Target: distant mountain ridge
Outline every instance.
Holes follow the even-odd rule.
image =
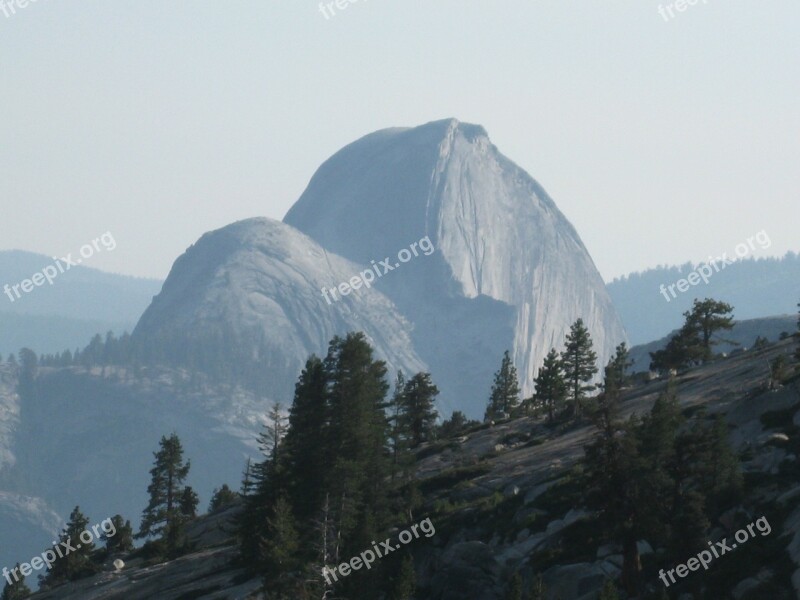
[[[661,266],[615,279],[607,284],[607,290],[624,324],[632,344],[645,344],[659,339],[683,324],[682,313],[690,309],[694,299],[710,297],[733,305],[736,320],[750,319],[795,313],[800,296],[800,254],[790,252],[781,258],[751,258],[735,262],[711,276],[707,284],[702,281],[686,291],[667,301],[660,291],[661,284],[667,286],[687,276],[696,266],[691,263],[675,266]]]
[[[57,276],[51,285],[46,283],[17,298],[12,294],[13,302],[2,290],[4,285],[14,286],[55,262],[50,256],[17,250],[0,251],[0,354],[15,353],[24,345],[40,353],[51,353],[85,346],[93,335],[111,330],[119,335],[126,330],[131,331],[151,300],[159,291],[163,282],[153,279],[147,279],[110,273],[84,266],[74,266]]]

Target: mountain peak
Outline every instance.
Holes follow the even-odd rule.
[[[482,126],[449,119],[434,121],[413,128],[385,129],[363,137],[334,154],[317,170],[303,194],[283,220],[307,234],[323,247],[360,265],[394,256],[425,236],[437,250],[428,258],[414,260],[393,276],[375,283],[414,325],[414,343],[444,389],[467,404],[468,415],[480,417],[485,401],[483,390],[490,383],[495,366],[486,357],[501,357],[504,350],[511,348],[525,394],[532,392],[532,379],[548,349],[561,346],[571,323],[583,317],[595,341],[602,362],[626,336],[600,276],[577,233],[544,190],[532,177],[497,150]],[[458,347],[457,355],[444,356]]]

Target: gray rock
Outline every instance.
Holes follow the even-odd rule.
[[[497,366],[491,356],[499,357],[509,348],[520,378],[523,396],[533,393],[533,378],[549,348],[563,340],[571,324],[581,316],[591,332],[599,363],[603,365],[626,335],[600,276],[577,233],[541,186],[497,150],[482,127],[447,119],[411,129],[389,129],[370,134],[342,149],[322,165],[284,221],[309,235],[328,250],[361,265],[396,253],[427,234],[436,250],[428,257],[419,256],[375,283],[414,325],[414,346],[433,371],[442,393],[458,399],[460,409],[473,418],[482,418],[485,406],[484,389]]]

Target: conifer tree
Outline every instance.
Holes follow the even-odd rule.
[[[280,598],[319,598],[335,589],[338,596],[356,597],[365,589],[383,588],[379,566],[331,586],[321,576],[323,566],[338,565],[385,535],[389,512],[388,492],[391,485],[390,427],[386,412],[386,365],[373,359],[373,351],[360,332],[332,339],[324,362],[312,355],[298,379],[285,437],[276,445],[270,435],[260,435],[260,444],[265,460],[247,469],[245,507],[240,524],[241,552],[248,565],[264,576],[270,594]]]
[[[641,480],[646,469],[646,465],[640,454],[640,445],[636,433],[638,422],[632,417],[626,422],[619,419],[619,393],[614,375],[607,366],[603,392],[599,397],[592,417],[598,432],[593,441],[585,447],[586,480],[585,484],[587,505],[597,511],[609,536],[621,543],[623,552],[622,581],[628,594],[633,597],[638,593],[641,564],[637,543],[645,529],[646,502],[642,494]]]
[[[26,600],[32,593],[30,589],[25,583],[25,577],[19,570],[20,564],[18,563],[13,571],[15,576],[11,576],[12,582],[7,582],[0,597],[0,600]]]
[[[800,303],[798,303],[798,312],[797,327],[798,331],[796,334],[796,336],[798,343],[797,347],[795,351],[795,358],[800,360]]]
[[[261,540],[261,554],[266,588],[272,593],[288,595],[294,585],[293,579],[294,571],[297,567],[298,543],[298,536],[291,507],[282,495],[276,499],[267,521],[266,533]]]
[[[395,477],[406,468],[409,457],[409,447],[408,436],[404,426],[405,424],[402,419],[402,414],[405,404],[404,394],[406,381],[402,371],[400,369],[396,376],[393,395],[388,405],[390,416],[390,441],[392,458],[391,461],[391,477],[394,482]]]
[[[545,596],[546,590],[543,580],[542,575],[538,573],[533,579],[532,584],[528,598],[528,600],[545,600]]]
[[[522,591],[522,584],[523,584],[521,576],[519,572],[515,572],[511,579],[505,596],[506,600],[523,600]]]
[[[181,515],[187,519],[193,519],[197,517],[197,508],[199,504],[199,497],[190,485],[183,489],[180,500],[180,509]]]
[[[227,484],[223,484],[219,489],[215,488],[212,494],[212,498],[209,505],[209,512],[213,512],[232,505],[236,503],[240,497],[240,494],[232,490]]]
[[[443,421],[439,428],[437,436],[442,439],[453,437],[461,433],[469,426],[473,424],[478,424],[478,421],[469,421],[462,411],[453,411],[449,419]]]
[[[328,377],[323,362],[317,357],[312,355],[308,360],[296,383],[294,399],[290,410],[288,427],[283,445],[284,451],[287,498],[299,522],[305,522],[316,517],[325,496],[325,489],[328,481],[331,462],[329,435]]]
[[[684,313],[687,323],[691,323],[698,333],[702,352],[701,356],[704,363],[711,358],[713,346],[720,342],[712,337],[719,331],[732,329],[734,325],[732,312],[734,307],[726,303],[707,298],[702,301],[695,299],[692,310]]]
[[[717,415],[710,427],[705,427],[700,430],[703,441],[699,455],[695,457],[698,473],[699,488],[703,490],[705,495],[708,514],[715,514],[722,505],[735,502],[741,494],[743,481],[739,463],[730,445],[728,427],[722,416]]]
[[[401,561],[399,571],[396,577],[392,583],[391,590],[389,594],[389,600],[413,600],[416,589],[416,576],[412,557],[406,554]]]
[[[285,464],[279,462],[279,450],[284,427],[279,405],[274,405],[262,432],[256,437],[262,460],[255,463],[248,462],[248,471],[245,477],[249,493],[244,494],[245,508],[239,521],[238,528],[241,544],[240,548],[244,561],[251,567],[257,570],[263,570],[263,561],[262,542],[268,535],[268,520],[273,512],[278,498],[285,490],[286,484],[284,477],[286,473]]]
[[[661,502],[642,514],[643,526],[657,542],[666,543],[671,534],[671,520],[674,515],[672,500],[675,483],[670,470],[676,459],[676,447],[678,432],[684,423],[673,384],[671,380],[665,392],[658,397],[650,411],[642,420],[638,433],[640,453],[645,465],[640,482],[642,497],[647,498],[660,498]]]
[[[597,356],[593,349],[593,344],[590,334],[580,317],[571,327],[570,331],[566,338],[566,348],[561,354],[562,367],[568,387],[568,399],[572,402],[573,413],[576,418],[581,418],[583,411],[583,405],[588,393],[594,390],[596,386],[588,384],[598,371],[596,364]]]
[[[535,400],[544,407],[547,412],[549,423],[553,422],[554,414],[562,408],[567,395],[567,387],[562,370],[562,365],[557,352],[553,347],[546,356],[537,376],[534,380],[535,388]]]
[[[619,595],[616,586],[612,580],[607,579],[600,593],[599,600],[619,600]]]
[[[109,555],[117,553],[124,553],[132,551],[134,547],[133,540],[133,532],[130,520],[124,520],[122,516],[118,514],[111,518],[113,526],[114,535],[105,534],[101,537],[105,543],[106,550]]]
[[[187,477],[190,469],[190,461],[184,461],[182,445],[177,434],[172,433],[169,438],[162,436],[159,451],[154,453],[154,466],[151,470],[151,483],[148,487],[150,502],[143,512],[140,530],[135,537],[142,538],[157,536],[165,543],[167,554],[171,557],[175,555],[184,542],[183,533],[186,518],[181,509],[181,500],[185,491],[183,484]]]
[[[403,425],[402,429],[407,433],[409,443],[411,448],[415,448],[431,438],[437,417],[437,412],[435,408],[435,399],[439,392],[437,386],[432,382],[430,373],[418,373],[405,384],[401,400],[401,411],[400,420]]]
[[[22,348],[19,352],[20,367],[19,376],[19,386],[18,388],[20,396],[24,399],[30,399],[34,391],[34,382],[36,378],[38,370],[38,358],[35,352],[27,348]]]
[[[69,581],[74,581],[93,574],[98,570],[91,560],[91,555],[94,549],[94,543],[90,540],[81,539],[81,535],[86,531],[90,521],[80,510],[77,505],[71,513],[68,523],[58,538],[59,543],[63,542],[74,549],[67,553],[52,564],[51,568],[42,579],[42,583],[48,587]]]
[[[336,560],[354,555],[380,537],[379,533],[384,531],[388,518],[387,483],[390,473],[388,446],[389,424],[384,410],[385,397],[389,387],[385,380],[386,372],[385,362],[373,360],[373,351],[362,333],[350,333],[344,338],[337,337],[331,342],[325,364],[330,384],[330,450],[333,463],[330,474],[329,487],[332,510],[338,540]],[[343,583],[342,590],[355,589],[352,578]],[[363,579],[374,578],[378,575],[374,572],[362,575]]]
[[[281,442],[286,434],[287,428],[286,423],[287,417],[283,416],[283,405],[279,402],[275,402],[269,410],[267,426],[263,433],[265,446],[269,448],[270,456],[272,462],[278,464],[280,457],[279,450]]]
[[[495,419],[500,412],[510,415],[516,409],[519,404],[519,399],[520,389],[517,376],[517,372],[510,357],[509,351],[505,350],[500,369],[494,375],[494,381],[486,411],[485,419]]]
[[[733,307],[726,303],[707,298],[702,301],[695,299],[692,310],[684,313],[685,322],[679,332],[672,337],[665,348],[651,353],[651,369],[662,371],[673,369],[683,369],[693,365],[708,362],[713,356],[713,346],[721,341],[714,337],[719,331],[732,329],[734,324],[732,315]]]
[[[628,369],[634,364],[629,358],[629,351],[625,342],[621,342],[616,348],[615,353],[608,365],[608,369],[605,375],[605,379],[613,378],[615,387],[620,390],[628,384],[629,378],[627,374]]]

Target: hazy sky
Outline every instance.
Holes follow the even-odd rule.
[[[165,277],[173,261],[204,232],[253,215],[282,219],[321,162],[344,145],[378,128],[418,125],[447,116],[482,124],[501,151],[537,178],[576,227],[605,278],[660,264],[699,260],[727,251],[762,229],[770,235],[772,255],[800,249],[800,42],[800,4],[795,0],[702,0],[665,22],[655,0],[592,1],[359,0],[325,19],[316,0],[206,1],[147,0],[62,2],[39,0],[0,21],[0,249],[22,249],[60,256],[111,230],[117,244],[115,251],[95,254],[85,265],[133,275]]]

